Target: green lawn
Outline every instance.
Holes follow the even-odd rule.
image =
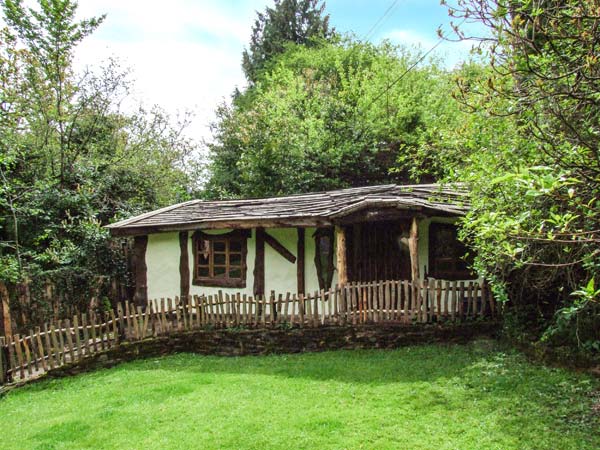
[[[208,357],[186,354],[140,361],[72,378],[44,382],[13,391],[0,401],[0,447],[4,449],[155,448],[208,449],[212,448],[297,449],[387,448],[399,449],[600,449],[600,420],[592,412],[592,403],[597,400],[598,381],[579,374],[529,364],[518,354],[502,351],[484,341],[466,346],[415,346],[392,351],[343,351],[312,354],[230,358]]]

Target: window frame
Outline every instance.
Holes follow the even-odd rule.
[[[218,234],[210,234],[197,230],[192,237],[192,243],[193,259],[194,263],[192,284],[197,286],[242,288],[246,288],[247,272],[247,242],[249,235],[248,230],[235,230],[230,232]],[[208,241],[210,246],[208,257],[208,264],[201,264],[199,256],[200,252],[199,246],[202,241]],[[225,264],[215,264],[214,258],[216,253],[225,255]],[[225,276],[219,277],[214,277],[214,271],[215,267],[221,267],[225,268]],[[214,247],[214,242],[225,242],[225,250],[215,252]],[[231,265],[230,258],[232,254],[241,256],[240,264]],[[231,251],[231,241],[240,241],[240,251]],[[240,278],[230,278],[230,273],[233,266],[234,270],[240,269]],[[208,267],[209,276],[199,276],[199,269],[202,267]]]
[[[432,222],[429,227],[429,247],[428,251],[429,255],[428,271],[428,275],[436,279],[453,281],[462,280],[471,280],[477,278],[476,274],[469,268],[469,260],[464,258],[468,250],[466,246],[458,239],[457,232],[457,227],[455,224],[447,223]],[[438,237],[433,236],[442,229],[451,230],[454,236],[454,249],[459,251],[455,252],[463,254],[459,256],[454,255],[444,258],[450,261],[453,269],[443,270],[437,267],[439,258],[435,256],[435,250],[437,246]]]

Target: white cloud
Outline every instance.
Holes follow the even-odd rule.
[[[78,16],[82,19],[107,13],[104,23],[81,43],[76,52],[76,68],[95,67],[110,57],[115,57],[132,70],[132,77],[135,81],[135,97],[148,106],[158,104],[172,114],[188,110],[196,114],[188,135],[200,139],[210,139],[209,125],[215,119],[214,112],[219,103],[228,99],[236,86],[242,87],[245,82],[241,67],[242,50],[249,40],[257,10],[262,11],[272,0],[90,0],[79,0]],[[383,38],[410,46],[421,46],[424,51],[431,48],[437,40],[436,34],[427,35],[408,29],[397,29],[384,34]],[[443,43],[436,53],[443,58],[449,68],[468,56],[469,43]],[[25,0],[25,4],[34,5],[35,0]]]
[[[235,86],[243,86],[244,79],[240,64],[242,51],[249,39],[256,9],[262,10],[267,0],[238,2],[235,8],[227,6],[227,2],[209,2],[189,0],[86,0],[79,3],[78,13],[81,18],[107,14],[105,22],[91,35],[81,43],[76,52],[76,67],[95,66],[110,57],[115,57],[132,69],[137,98],[147,105],[158,104],[172,114],[186,110],[192,111],[196,116],[188,133],[193,137],[209,139],[210,135],[208,126],[214,119],[214,109],[224,99],[228,99]]]

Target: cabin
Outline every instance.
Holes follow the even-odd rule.
[[[134,239],[135,303],[145,306],[149,300],[176,296],[183,298],[221,293],[259,297],[267,295],[271,292],[305,294],[351,283],[363,283],[381,280],[472,280],[477,277],[470,271],[465,257],[466,249],[457,238],[456,221],[468,211],[468,193],[460,186],[447,187],[435,184],[417,185],[399,185],[391,184],[269,198],[214,201],[192,200],[133,217],[107,226],[113,236],[130,236]]]
[[[270,198],[216,201],[192,200],[133,217],[107,226],[113,236],[126,237],[127,249],[133,243],[132,266],[135,278],[134,300],[121,303],[103,317],[94,311],[73,318],[73,328],[68,319],[31,336],[14,335],[5,346],[0,337],[0,353],[7,353],[9,358],[0,358],[0,383],[17,375],[22,380],[39,371],[38,360],[42,363],[41,372],[87,357],[125,341],[138,341],[153,336],[192,331],[271,329],[278,330],[272,336],[286,336],[294,341],[304,333],[285,335],[292,328],[331,326],[376,328],[383,345],[393,345],[406,334],[390,332],[395,326],[408,327],[429,323],[443,324],[435,329],[445,337],[450,330],[444,324],[495,318],[502,312],[486,282],[470,272],[464,245],[457,238],[456,222],[468,211],[468,193],[460,186],[426,185],[386,185],[354,188]],[[370,333],[336,334],[341,339],[353,339],[356,345],[378,346]],[[326,348],[320,334],[307,333],[307,339],[298,348]],[[460,335],[478,332],[478,325],[455,329]],[[244,341],[237,341],[235,352],[245,353]],[[253,348],[257,351],[269,351],[263,341]],[[247,339],[254,340],[258,335],[249,334]],[[387,344],[383,335],[393,337]]]

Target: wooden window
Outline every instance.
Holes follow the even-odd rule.
[[[210,235],[197,230],[194,234],[193,239],[194,265],[194,275],[193,284],[202,286],[229,287],[242,288],[246,286],[246,261],[248,232],[237,230],[226,234]]]
[[[458,239],[456,226],[451,224],[431,223],[429,230],[429,275],[437,279],[458,280],[466,280],[475,278],[476,276],[469,268],[470,258],[466,257],[467,253],[467,247]]]
[[[315,239],[315,262],[318,280],[320,289],[330,289],[333,278],[333,274],[335,269],[333,259],[334,261],[334,235],[333,228],[321,228],[316,231],[314,235]]]

